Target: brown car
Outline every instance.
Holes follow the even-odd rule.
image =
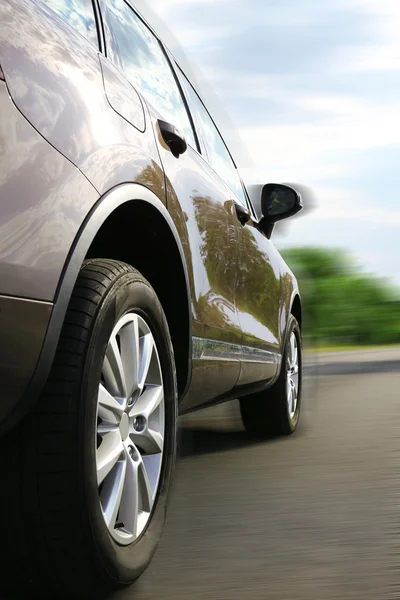
[[[272,183],[262,187],[254,209],[223,139],[198,94],[155,33],[126,0],[0,0],[0,434],[1,485],[0,504],[0,558],[2,587],[31,590],[41,596],[99,598],[111,589],[131,584],[148,566],[161,535],[176,452],[177,415],[216,402],[239,398],[244,425],[249,434],[259,437],[293,433],[299,420],[301,389],[301,304],[296,280],[270,240],[275,223],[301,210],[301,196],[291,187]]]

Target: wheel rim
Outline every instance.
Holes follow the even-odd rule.
[[[150,329],[142,317],[132,312],[120,318],[113,331],[106,350],[98,392],[97,413],[96,466],[100,503],[104,519],[110,534],[121,545],[129,545],[143,532],[149,520],[155,499],[162,465],[165,425],[164,389],[160,361],[155,341]]]
[[[287,396],[288,412],[291,419],[295,416],[298,404],[299,378],[299,356],[297,338],[294,332],[291,332],[288,351],[287,362]]]

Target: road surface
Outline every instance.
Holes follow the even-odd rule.
[[[303,417],[298,432],[291,438],[256,444],[249,442],[242,430],[236,402],[224,405],[181,418],[182,455],[178,464],[165,533],[152,565],[135,586],[112,596],[112,600],[381,600],[400,597],[400,517],[400,372],[400,353],[382,353],[317,357],[318,366],[308,365]]]

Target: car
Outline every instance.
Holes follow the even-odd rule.
[[[167,48],[130,2],[123,0],[2,0],[0,7],[0,297],[0,454],[2,481],[0,500],[0,544],[1,586],[44,596],[97,598],[134,582],[150,563],[162,533],[176,456],[178,415],[229,399],[239,399],[244,426],[249,435],[260,439],[294,433],[300,416],[302,371],[302,307],[297,281],[270,239],[276,223],[302,209],[302,195],[292,186],[268,182],[251,198],[223,138],[199,94]]]

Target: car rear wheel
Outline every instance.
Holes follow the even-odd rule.
[[[265,391],[244,397],[240,399],[240,408],[243,423],[247,432],[251,435],[259,438],[293,434],[296,429],[299,421],[301,404],[302,382],[302,348],[300,327],[292,314],[289,319],[280,375],[275,383]]]
[[[174,358],[168,327],[162,308],[152,287],[135,269],[123,263],[107,260],[91,260],[82,267],[68,310],[50,376],[43,394],[33,413],[0,442],[0,458],[5,479],[0,500],[1,524],[0,564],[14,584],[21,581],[21,571],[26,574],[22,583],[30,590],[50,598],[65,597],[100,598],[110,591],[130,584],[142,574],[153,556],[162,533],[169,486],[175,461],[177,397]]]

